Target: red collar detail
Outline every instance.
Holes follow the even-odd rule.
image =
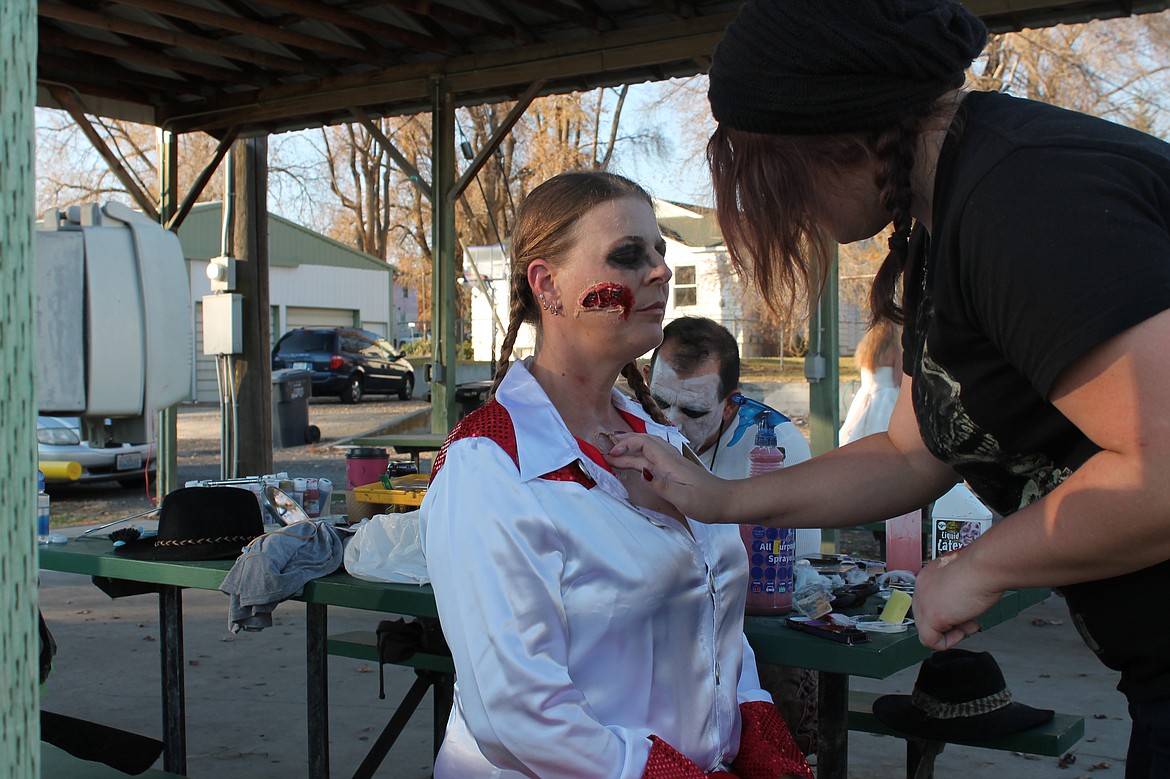
[[[514,427],[508,411],[494,399],[462,419],[450,433],[435,459],[431,472],[430,481],[434,480],[444,464],[448,447],[455,441],[467,438],[484,437],[493,441],[508,454],[519,469],[518,449]],[[544,479],[554,481],[571,481],[581,485],[590,490],[597,484],[584,470],[577,461],[540,476]],[[592,444],[576,439],[583,453],[606,470],[612,472],[600,451]],[[635,433],[646,433],[645,421],[634,415],[619,409],[619,413]]]

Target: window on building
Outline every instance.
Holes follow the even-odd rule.
[[[674,286],[674,303],[676,307],[697,305],[697,297],[696,274],[694,266],[680,266],[675,269],[672,281]]]

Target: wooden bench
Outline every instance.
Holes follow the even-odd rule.
[[[46,779],[124,779],[133,776],[101,763],[78,758],[51,744],[41,742],[41,752],[40,775]],[[182,779],[181,775],[157,769],[149,769],[144,772],[134,775],[143,779]]]
[[[1017,734],[983,741],[962,741],[934,742],[918,739],[910,739],[886,725],[873,714],[872,703],[881,693],[850,691],[848,726],[850,730],[902,738],[907,740],[907,779],[932,779],[934,758],[950,743],[989,749],[1058,757],[1063,755],[1084,737],[1085,723],[1083,716],[1058,713],[1047,723]]]
[[[423,653],[419,652],[394,664],[414,668],[417,678],[402,700],[354,774],[354,779],[368,779],[372,777],[416,710],[428,690],[433,688],[434,694],[433,748],[436,755],[442,742],[453,701],[454,667],[451,656]],[[380,663],[375,630],[336,633],[326,639],[327,654],[376,663]]]

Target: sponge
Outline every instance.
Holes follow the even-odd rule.
[[[910,595],[903,591],[894,589],[890,591],[890,596],[880,615],[880,619],[884,622],[900,625],[906,616],[912,603],[912,599]]]

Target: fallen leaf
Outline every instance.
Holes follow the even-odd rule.
[[[1075,763],[1077,759],[1076,755],[1070,752],[1060,757],[1057,762],[1058,768],[1066,768]]]
[[[1111,764],[1105,762],[1101,762],[1089,767],[1089,771],[1103,770],[1107,770],[1111,768]]]

